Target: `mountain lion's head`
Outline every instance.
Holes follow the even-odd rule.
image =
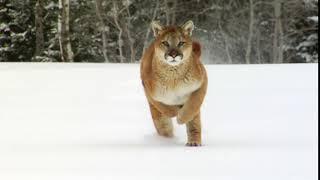
[[[177,66],[187,60],[188,60],[192,53],[192,43],[193,43],[191,38],[193,29],[194,29],[194,25],[192,21],[187,21],[184,25],[180,26],[162,26],[158,21],[154,21],[151,25],[156,39],[155,42],[155,54],[159,60],[163,61],[168,64],[172,66]]]

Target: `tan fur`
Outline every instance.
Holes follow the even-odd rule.
[[[201,51],[200,44],[192,41],[191,37],[185,32],[183,28],[176,26],[171,27],[164,27],[159,33],[155,40],[145,52],[141,61],[141,77],[144,89],[151,111],[153,121],[158,133],[163,136],[172,137],[173,135],[172,123],[170,118],[177,116],[177,120],[179,124],[186,124],[188,137],[188,146],[197,146],[201,145],[201,133],[200,112],[200,108],[206,94],[207,86],[207,75],[204,67],[200,60]],[[181,51],[186,58],[177,66],[172,66],[164,62],[161,58],[163,49],[161,46],[161,42],[167,37],[179,38],[183,38],[186,44]]]

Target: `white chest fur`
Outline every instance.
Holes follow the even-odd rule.
[[[183,83],[175,88],[169,88],[165,86],[160,86],[162,85],[157,86],[157,88],[155,93],[153,97],[155,100],[163,103],[167,105],[183,105],[188,99],[193,92],[200,88],[201,85],[200,82],[194,82],[185,84]]]

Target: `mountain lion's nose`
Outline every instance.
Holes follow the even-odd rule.
[[[173,50],[169,52],[169,55],[173,57],[174,59],[178,54],[179,53],[175,50]]]

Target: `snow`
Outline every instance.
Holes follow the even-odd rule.
[[[307,40],[309,41],[304,41],[299,44],[296,48],[297,49],[308,47],[315,46],[316,44],[316,42],[312,41]]]
[[[58,3],[50,2],[45,8],[46,10],[51,9],[58,8],[59,7]]]
[[[318,22],[318,16],[312,16],[307,18],[315,22]]]
[[[146,180],[163,179],[176,180],[180,179],[189,180],[310,180],[318,180],[318,64],[270,65],[207,65],[209,80],[209,90],[202,110],[203,136],[204,147],[190,148],[184,146],[186,139],[185,127],[175,124],[175,136],[172,140],[158,137],[155,133],[139,78],[139,65],[97,64],[57,64],[53,63],[33,64],[1,63],[0,71],[0,180],[88,180],[97,179],[120,180],[127,179]]]

